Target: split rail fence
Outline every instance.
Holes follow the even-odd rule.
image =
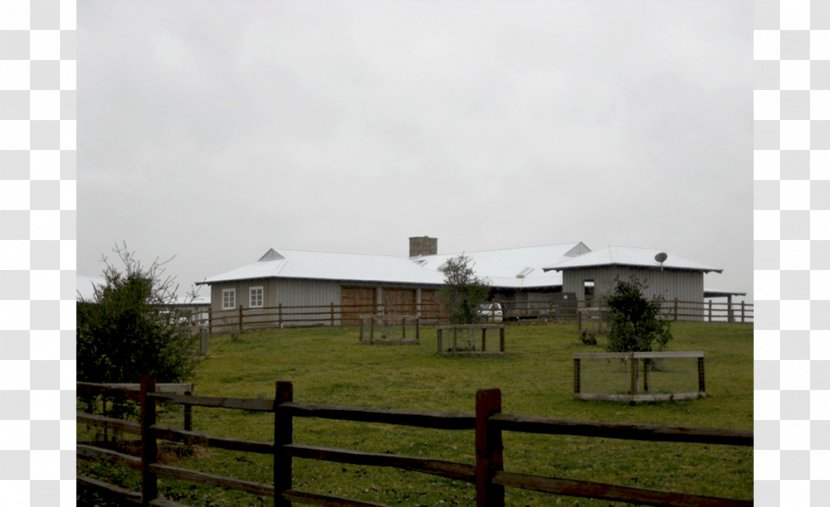
[[[431,413],[356,408],[296,403],[293,399],[293,385],[289,382],[277,382],[274,400],[205,397],[159,392],[153,378],[144,377],[138,397],[141,409],[140,424],[79,414],[79,423],[108,425],[141,434],[141,456],[133,456],[86,444],[78,444],[78,458],[123,464],[141,472],[141,492],[130,491],[94,478],[78,475],[79,486],[98,488],[145,505],[178,506],[159,495],[158,477],[162,476],[246,492],[262,497],[273,497],[275,506],[290,506],[294,502],[304,504],[354,506],[370,506],[379,504],[294,489],[292,481],[293,459],[307,459],[366,466],[389,467],[443,477],[474,484],[477,507],[499,507],[505,505],[505,488],[517,488],[552,494],[664,506],[751,506],[753,501],[724,498],[509,472],[504,467],[502,432],[520,432],[541,435],[570,435],[631,440],[742,446],[753,446],[752,432],[643,425],[587,423],[502,414],[501,392],[497,389],[477,391],[475,414]],[[473,430],[475,434],[474,464],[426,458],[311,446],[295,442],[293,436],[295,419],[307,417],[366,423],[377,423],[446,430]],[[157,425],[156,404],[163,401],[184,405],[274,413],[274,442],[256,442],[220,437]],[[158,463],[158,439],[176,442],[273,456],[273,484],[264,484],[166,465]],[[79,393],[91,387],[79,384]]]
[[[327,305],[305,306],[278,305],[273,307],[257,308],[240,307],[226,310],[207,309],[207,318],[202,321],[211,333],[242,332],[246,330],[300,326],[359,326],[365,317],[372,315],[381,316],[413,316],[430,323],[447,324],[448,320],[441,306],[436,303],[413,305],[378,304],[374,305],[340,305],[332,303]],[[670,320],[688,320],[714,322],[751,323],[754,318],[754,306],[750,303],[726,303],[682,301],[675,300],[662,302],[662,316]],[[584,304],[564,306],[554,301],[502,301],[505,321],[573,322],[579,320]]]

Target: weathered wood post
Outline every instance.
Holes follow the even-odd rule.
[[[156,383],[154,378],[147,375],[142,375],[140,388],[141,441],[141,498],[142,506],[147,506],[158,497],[157,475],[149,467],[157,461],[157,442],[151,428],[156,422],[155,400],[148,397],[148,393],[153,393],[156,389]]]
[[[208,308],[208,331],[211,336],[213,333],[213,315],[212,308]]]
[[[330,325],[333,327],[335,324],[335,313],[334,304],[332,301],[330,304]]]
[[[184,418],[183,425],[185,431],[192,431],[192,405],[188,404],[184,404]],[[192,386],[191,389],[184,392],[185,396],[192,396]]]
[[[705,382],[704,361],[704,357],[700,357],[697,359],[698,367],[698,388],[700,393],[705,393]]]
[[[283,328],[283,314],[282,303],[278,303],[278,324],[279,328]]]
[[[741,301],[741,323],[745,323],[745,301]]]
[[[479,390],[476,394],[476,425],[475,434],[476,456],[476,507],[504,507],[504,487],[493,482],[496,473],[503,470],[503,446],[501,430],[489,421],[490,417],[501,412],[501,392],[499,389]]]
[[[673,320],[676,321],[678,320],[678,298],[675,298],[674,301],[673,316]]]
[[[274,430],[274,463],[273,467],[274,479],[274,506],[288,507],[292,505],[291,501],[283,498],[283,493],[291,489],[292,485],[292,457],[283,446],[292,444],[293,438],[293,427],[291,414],[282,405],[293,401],[293,386],[291,382],[277,381],[276,386],[276,391],[274,405],[274,415],[275,419]]]
[[[574,363],[574,394],[579,394],[581,391],[581,376],[580,378],[581,373],[580,368],[581,370],[581,359],[576,357],[573,359]]]
[[[200,355],[207,355],[208,351],[209,337],[209,332],[203,328],[200,329]]]
[[[643,358],[643,392],[649,393],[650,389],[650,377],[649,370],[651,359],[647,358]]]
[[[243,306],[239,304],[238,313],[238,334],[241,336],[243,329]]]
[[[630,379],[630,393],[633,395],[637,393],[639,388],[638,384],[639,366],[639,359],[635,357],[633,351],[629,356],[631,381]]]
[[[505,351],[505,328],[503,323],[499,330],[499,349],[502,353],[503,352]]]
[[[727,312],[728,316],[727,318],[729,323],[733,323],[734,321],[734,315],[732,301],[732,296],[731,294],[727,296]]]
[[[710,299],[708,302],[708,321],[711,322],[713,321],[713,301]]]

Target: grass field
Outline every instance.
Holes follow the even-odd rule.
[[[581,344],[573,324],[512,325],[507,328],[505,356],[441,356],[435,353],[435,329],[423,329],[420,345],[359,345],[357,328],[287,329],[245,333],[237,341],[226,335],[211,338],[209,354],[194,377],[196,395],[273,398],[275,380],[293,381],[295,402],[406,410],[473,413],[476,389],[500,387],[505,413],[586,421],[639,423],[752,430],[752,350],[752,327],[711,323],[675,323],[668,350],[698,350],[706,352],[706,400],[632,404],[618,402],[573,400],[573,352],[600,352],[603,348]],[[579,437],[539,436],[505,433],[505,470],[699,494],[746,499],[752,498],[752,449],[713,445],[653,443]],[[474,486],[417,473],[299,460],[295,460],[294,488],[396,505],[473,505]],[[473,433],[425,430],[379,425],[300,419],[295,422],[295,443],[421,456],[474,464]],[[194,431],[258,441],[273,441],[273,418],[266,414],[247,414],[240,411],[194,408]],[[272,480],[271,460],[266,457],[209,449],[177,460],[177,465],[265,483]],[[267,505],[269,500],[162,479],[161,490],[166,497],[194,505]],[[610,503],[507,489],[508,505],[606,505]],[[124,484],[135,487],[135,477],[123,476]]]

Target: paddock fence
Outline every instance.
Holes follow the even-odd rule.
[[[331,303],[327,305],[290,306],[281,304],[276,306],[259,308],[238,307],[234,309],[218,310],[210,308],[207,312],[207,318],[201,320],[201,325],[206,326],[210,334],[221,333],[240,333],[248,330],[306,326],[359,326],[367,316],[414,316],[420,319],[420,324],[448,324],[448,319],[440,303],[405,304],[341,305]],[[669,320],[740,323],[752,323],[754,318],[754,304],[745,302],[733,303],[706,301],[684,301],[674,300],[661,302],[663,318]],[[586,308],[583,302],[566,304],[560,301],[509,301],[501,301],[505,322],[577,322]],[[602,314],[603,307],[590,307]]]
[[[77,445],[78,458],[121,465],[140,471],[142,491],[132,491],[93,477],[78,475],[78,488],[95,488],[128,502],[158,506],[182,506],[159,495],[158,478],[166,477],[245,492],[260,497],[271,497],[275,506],[302,504],[348,506],[376,506],[381,504],[294,489],[292,470],[294,459],[304,459],[373,467],[388,467],[461,481],[474,485],[476,506],[500,507],[505,505],[505,487],[559,495],[662,506],[751,506],[752,500],[715,497],[505,471],[503,432],[518,432],[539,435],[570,435],[582,437],[752,447],[754,435],[747,431],[566,421],[502,413],[501,390],[495,389],[477,391],[475,414],[415,412],[304,404],[293,401],[293,383],[277,381],[274,400],[195,396],[161,391],[153,378],[143,377],[138,395],[141,416],[139,423],[79,413],[78,423],[115,427],[141,436],[140,456],[131,455],[86,443]],[[294,428],[297,418],[319,418],[373,424],[396,425],[439,430],[473,431],[475,436],[471,459],[467,463],[419,457],[304,445],[294,441]],[[191,406],[273,413],[274,441],[258,442],[218,437],[157,424],[157,404],[164,402]],[[158,440],[273,456],[273,483],[259,483],[159,463]],[[135,397],[136,391],[78,384],[78,393],[95,390]]]

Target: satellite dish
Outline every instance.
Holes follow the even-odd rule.
[[[661,252],[655,255],[655,260],[660,263],[661,269],[662,272],[663,268],[663,264],[666,260],[668,256],[665,252]]]

